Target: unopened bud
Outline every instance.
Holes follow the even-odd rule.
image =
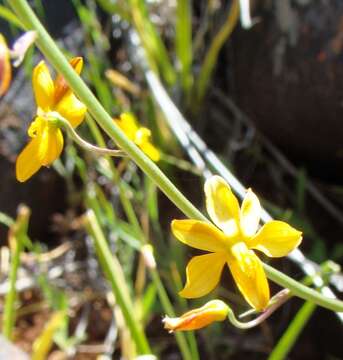
[[[163,319],[164,328],[171,332],[176,331],[181,331],[196,330],[207,326],[214,322],[219,321],[224,321],[227,317],[229,311],[229,307],[222,301],[217,299],[208,302],[203,306],[199,308],[187,312],[180,317],[175,318],[171,318],[167,316]]]

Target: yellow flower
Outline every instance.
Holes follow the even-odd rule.
[[[6,41],[2,34],[0,34],[0,96],[4,95],[8,89],[11,81],[12,75],[12,70],[10,60],[10,49],[9,49]]]
[[[196,330],[207,326],[212,323],[216,321],[223,321],[226,319],[229,309],[229,308],[223,301],[219,300],[214,300],[207,302],[204,306],[187,312],[180,317],[176,318],[171,318],[167,316],[163,319],[164,328],[170,330],[170,332],[177,331]]]
[[[122,113],[119,119],[115,119],[116,123],[131,141],[132,141],[152,160],[156,162],[160,160],[160,153],[158,149],[151,143],[150,139],[151,135],[151,131],[147,128],[139,126],[133,114],[129,113]]]
[[[202,221],[194,220],[173,220],[172,225],[172,232],[181,242],[198,249],[211,252],[207,254],[193,257],[187,266],[186,272],[187,278],[186,284],[180,295],[187,298],[197,298],[205,295],[214,289],[220,280],[221,273],[225,264],[229,266],[234,280],[247,302],[258,311],[262,310],[267,306],[270,296],[268,282],[261,262],[252,249],[259,250],[271,257],[281,257],[286,255],[300,244],[303,234],[284,222],[280,221],[272,221],[266,224],[258,231],[261,209],[259,201],[255,194],[249,189],[240,208],[237,199],[224,179],[218,176],[212,176],[205,184],[206,207],[209,215],[216,226]]]
[[[59,74],[53,82],[49,71],[44,61],[42,61],[34,68],[32,81],[33,85],[33,89],[37,106],[37,115],[27,131],[31,139],[19,155],[16,162],[16,176],[19,182],[24,182],[34,174],[43,166],[48,166],[59,157],[63,148],[63,136],[61,131],[52,121],[56,112],[69,121],[73,127],[77,127],[83,120],[87,109],[85,105],[78,100],[71,90],[62,76]],[[81,57],[71,59],[70,63],[79,75],[83,65],[83,61]]]

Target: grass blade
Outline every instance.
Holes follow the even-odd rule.
[[[303,329],[309,320],[311,316],[316,308],[315,304],[311,302],[305,302],[304,304],[298,312],[293,320],[273,350],[267,360],[280,360],[285,359],[287,355],[291,350],[300,334]]]
[[[117,302],[121,310],[127,326],[130,330],[132,338],[136,345],[138,354],[151,354],[150,348],[143,329],[135,316],[134,307],[130,297],[128,288],[127,288],[122,268],[116,256],[112,254],[107,242],[96,217],[92,210],[88,210],[85,216],[85,224],[87,229],[93,240],[97,255],[104,272],[110,283]]]
[[[215,36],[207,53],[205,59],[201,68],[198,81],[196,85],[196,107],[198,107],[202,100],[205,94],[207,89],[214,69],[216,65],[219,53],[224,44],[231,34],[235,27],[238,21],[239,17],[239,5],[238,0],[233,0],[228,17],[224,24],[216,36]]]
[[[187,97],[193,84],[192,69],[192,18],[191,5],[189,0],[177,0],[176,25],[176,52],[180,65],[181,84],[185,93]]]
[[[15,304],[17,298],[16,285],[17,275],[20,263],[20,257],[23,250],[27,234],[28,225],[30,214],[30,209],[22,204],[18,210],[18,215],[14,224],[10,227],[9,234],[9,241],[12,255],[9,278],[10,287],[5,299],[3,319],[3,334],[9,339],[11,339],[16,317]]]

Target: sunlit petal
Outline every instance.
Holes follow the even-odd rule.
[[[46,120],[39,116],[36,116],[30,125],[27,132],[30,137],[33,138],[42,133],[42,131],[46,123]]]
[[[279,257],[286,256],[290,252],[296,248],[301,243],[302,237],[302,232],[295,229],[286,223],[281,221],[274,220],[264,225],[256,235],[256,236],[249,241],[248,244],[249,247],[259,250],[263,252],[268,256],[273,257]]]
[[[177,239],[191,247],[206,251],[214,252],[227,251],[228,247],[228,241],[222,232],[213,225],[208,223],[196,220],[187,219],[185,220],[173,220],[171,226],[172,231],[174,235]]]
[[[137,131],[135,135],[135,143],[140,146],[145,143],[151,142],[150,141],[151,136],[151,132],[148,128],[142,127],[140,127]]]
[[[16,163],[16,177],[19,182],[24,182],[30,178],[34,174],[39,170],[42,165],[41,160],[38,155],[39,154],[40,138],[36,137],[29,142],[22,151],[17,158]]]
[[[213,222],[227,234],[227,235],[232,236],[238,233],[239,229],[238,225],[239,223],[239,204],[237,199],[232,192],[229,186],[224,179],[218,176],[213,176],[205,182],[205,187],[206,205],[207,211]]]
[[[259,200],[252,190],[248,189],[244,199],[241,207],[240,218],[240,227],[242,232],[244,236],[249,237],[253,236],[257,231],[260,220],[261,207]]]
[[[136,136],[136,132],[138,131],[138,126],[136,121],[134,117],[131,113],[125,113],[121,114],[120,119],[115,119],[116,123],[130,140],[134,141]]]
[[[251,249],[250,251],[244,243],[240,242],[232,247],[231,254],[228,264],[234,279],[240,291],[248,303],[257,310],[263,310],[267,305],[269,301],[270,295],[268,282],[261,262]]]
[[[48,166],[54,162],[60,155],[62,151],[63,147],[63,137],[62,133],[60,129],[50,125],[47,125],[44,129],[43,133],[42,133],[40,145],[39,149],[39,153],[42,160],[42,165]]]
[[[41,61],[34,69],[33,74],[32,83],[37,106],[45,111],[46,111],[53,105],[54,99],[54,85],[50,75],[50,73],[44,61]]]
[[[147,142],[140,145],[141,150],[152,160],[157,163],[160,159],[160,151],[153,145],[149,142]]]
[[[183,290],[179,292],[179,295],[186,298],[195,298],[203,296],[207,294],[216,287],[220,279],[221,274],[224,266],[228,256],[224,253],[211,253],[209,254],[193,257],[188,264],[186,269],[186,273],[187,279],[186,284]]]
[[[74,128],[78,126],[83,120],[85,116],[87,109],[85,105],[80,101],[76,97],[72,92],[63,97],[56,107],[56,111],[63,117],[69,121]]]

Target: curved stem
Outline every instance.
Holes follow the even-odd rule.
[[[284,289],[277,294],[270,300],[270,304],[268,308],[253,320],[246,322],[242,322],[237,319],[233,311],[229,307],[228,317],[229,321],[236,327],[242,329],[249,329],[254,327],[260,324],[273,314],[278,308],[282,305],[291,297],[291,293],[288,289]]]
[[[130,157],[156,184],[160,189],[184,214],[190,218],[208,221],[206,217],[197,209],[193,205],[174,185],[154,163],[135,145],[131,142],[113,121],[111,117],[105,110],[87,86],[76,73],[66,59],[53,40],[42,25],[28,4],[26,0],[7,0],[16,14],[28,30],[34,30],[38,33],[36,44],[49,61],[64,77],[74,92],[87,107],[89,111],[103,129]],[[317,304],[333,311],[343,312],[343,302],[341,301],[328,298],[315,291],[299,283],[268,265],[265,264],[264,268],[269,278],[280,285],[290,289],[294,295],[314,302]]]
[[[121,150],[114,150],[96,146],[89,143],[80,137],[72,126],[69,121],[64,118],[57,112],[53,114],[54,118],[53,122],[54,121],[58,127],[63,127],[67,131],[69,135],[78,145],[86,150],[99,155],[115,157],[122,157],[127,155]]]

